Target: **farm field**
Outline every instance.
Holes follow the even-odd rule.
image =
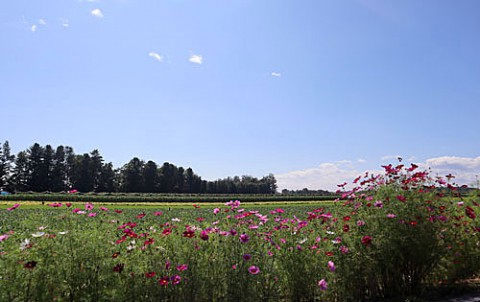
[[[107,203],[119,203],[152,204],[179,203],[187,204],[198,203],[224,203],[230,201],[233,197],[245,203],[288,202],[307,202],[332,201],[340,196],[334,195],[321,196],[315,195],[291,195],[269,194],[247,194],[243,195],[229,194],[183,194],[167,193],[163,194],[155,193],[83,193],[67,194],[69,193],[18,193],[0,196],[0,203],[9,201],[58,202],[84,202]]]
[[[480,271],[479,225],[477,219],[479,202],[478,195],[460,199],[454,192],[447,196],[427,187],[427,182],[440,180],[399,168],[376,178],[364,177],[362,190],[345,191],[343,201],[323,203],[287,203],[255,204],[232,200],[225,203],[191,204],[152,204],[146,205],[49,202],[44,204],[4,202],[0,211],[0,301],[344,301],[361,301],[389,299],[407,299],[421,301],[426,291],[477,276]]]

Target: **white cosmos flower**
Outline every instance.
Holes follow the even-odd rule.
[[[68,231],[60,231],[62,232],[58,232],[58,234],[63,235],[68,233]]]
[[[46,234],[45,233],[45,232],[38,232],[31,235],[34,237],[41,237]]]
[[[182,221],[178,218],[172,218],[171,221],[175,222],[179,222]]]
[[[307,238],[305,238],[297,242],[300,244],[302,244],[306,242],[307,240]]]
[[[29,247],[30,243],[30,240],[29,239],[25,239],[22,243],[21,241],[20,248],[22,251]]]

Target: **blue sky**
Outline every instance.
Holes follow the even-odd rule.
[[[404,1],[355,0],[348,1],[217,0],[96,0],[0,1],[0,141],[8,140],[14,152],[24,150],[34,143],[72,146],[78,154],[98,148],[106,160],[119,167],[135,156],[161,164],[166,161],[192,169],[207,180],[236,175],[262,176],[273,172],[281,188],[334,189],[334,184],[346,181],[367,170],[375,170],[399,155],[407,160],[459,175],[458,182],[472,183],[480,172],[480,2],[475,0],[449,1],[442,0]]]

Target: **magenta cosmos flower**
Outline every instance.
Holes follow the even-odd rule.
[[[372,237],[370,236],[363,236],[361,239],[362,244],[364,244],[366,246],[370,245],[372,241]]]
[[[250,237],[246,234],[242,234],[239,236],[239,240],[243,243],[247,243],[250,239]]]
[[[328,267],[331,272],[334,272],[336,269],[335,265],[333,261],[328,261]]]
[[[320,289],[321,290],[323,291],[327,290],[328,286],[328,283],[323,279],[321,279],[318,283],[318,285]]]
[[[249,273],[255,275],[260,273],[260,269],[256,266],[250,266],[248,269]]]
[[[180,277],[182,276],[176,275],[171,277],[171,281],[173,285],[176,285],[180,283],[182,278]]]
[[[12,207],[8,208],[7,207],[7,211],[12,211],[16,209],[21,205],[17,203],[18,204],[14,204]]]

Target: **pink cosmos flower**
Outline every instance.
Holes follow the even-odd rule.
[[[171,281],[173,285],[176,285],[180,283],[182,278],[180,277],[182,276],[176,275],[171,277]]]
[[[88,214],[88,217],[95,217],[98,215],[96,213],[92,212]]]
[[[239,240],[243,243],[247,243],[250,239],[250,237],[246,234],[242,234],[239,236]]]
[[[392,213],[388,213],[390,214],[387,214],[387,218],[395,218],[396,216],[396,215]]]
[[[103,207],[100,207],[100,210],[105,211],[109,211],[109,209],[105,207],[101,206]]]
[[[62,205],[62,203],[55,203],[57,202],[48,204],[48,206],[53,207],[61,207]]]
[[[361,239],[362,244],[364,244],[366,246],[370,245],[372,241],[372,237],[370,236],[363,236]]]
[[[72,203],[68,202],[64,205],[66,205],[67,208],[68,206],[68,208],[72,206]]]
[[[202,230],[200,236],[201,239],[205,241],[206,241],[210,238],[209,237],[208,233],[204,230]]]
[[[154,211],[154,216],[161,216],[163,213],[160,211],[156,211],[155,213]]]
[[[328,286],[328,283],[323,279],[321,279],[318,283],[318,285],[320,289],[321,290],[323,291],[327,290]]]
[[[328,261],[328,265],[327,263],[328,269],[332,272],[334,272],[336,269],[335,265],[333,261]]]
[[[11,211],[16,209],[21,205],[19,204],[15,204],[11,207],[6,209],[9,211]]]
[[[166,277],[163,277],[158,281],[159,285],[164,286],[168,286],[169,282],[169,278],[170,279],[168,276],[164,276]]]
[[[91,203],[86,203],[85,206],[85,210],[89,211],[93,209],[94,207],[95,206]]]
[[[251,255],[249,254],[245,254],[241,257],[243,257],[244,261],[247,261],[251,259]]]
[[[179,265],[175,268],[179,271],[184,271],[188,269],[188,266],[185,264],[180,264],[182,265]]]
[[[213,212],[215,215],[219,213],[220,211],[220,209],[219,208],[215,208],[213,211]]]
[[[256,266],[250,266],[248,269],[249,273],[255,275],[260,273],[260,269]]]
[[[5,234],[4,235],[0,235],[0,242],[5,240],[8,239],[9,235]]]

